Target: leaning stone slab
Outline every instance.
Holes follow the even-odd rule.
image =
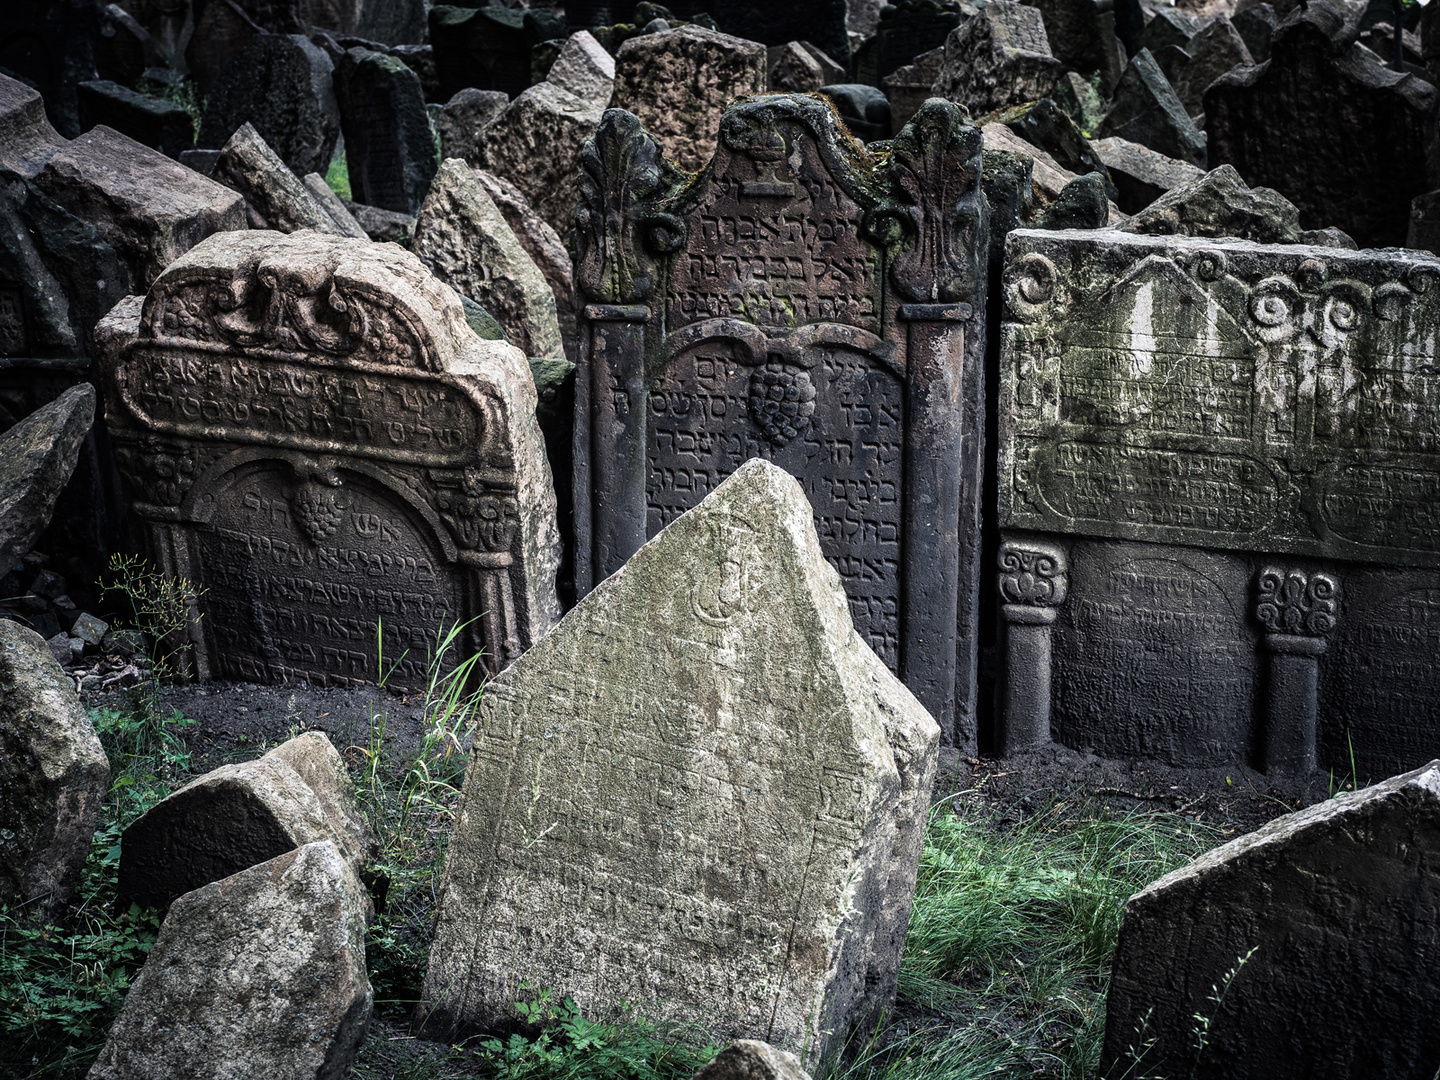
[[[344,134],[347,168],[354,200],[365,204],[411,215],[416,213],[436,172],[434,134],[427,116],[420,77],[398,58],[353,47],[339,61],[335,76],[335,90]]]
[[[1018,742],[1056,740],[1116,758],[1146,757],[1192,767],[1247,763],[1281,775],[1350,767],[1351,746],[1361,773],[1391,775],[1429,757],[1440,738],[1437,612],[1440,608],[1440,446],[1431,401],[1440,400],[1440,258],[1403,250],[1365,250],[1111,231],[1056,233],[1019,230],[1006,241],[999,406],[999,590],[1007,640],[1000,691],[1005,732],[1025,733]]]
[[[0,904],[38,901],[30,907],[42,915],[69,898],[86,858],[110,776],[108,760],[69,680],[41,636],[9,620],[0,620],[0,792]]]
[[[210,234],[246,228],[244,201],[238,194],[153,150],[102,125],[88,131],[53,154],[35,179],[37,185],[59,204],[96,227],[103,238],[125,259],[136,283],[152,283],[163,269]]]
[[[546,76],[546,80],[577,96],[603,109],[609,105],[613,93],[615,78],[615,60],[587,30],[579,30],[568,38]]]
[[[765,45],[690,25],[631,38],[618,49],[614,105],[635,114],[658,141],[665,156],[689,171],[699,171],[715,152],[721,115],[727,104],[740,95],[764,92],[767,78]]]
[[[394,685],[425,686],[427,651],[442,624],[465,623],[463,648],[484,655],[489,670],[502,668],[551,627],[558,614],[553,582],[560,551],[552,483],[535,417],[535,389],[523,352],[505,343],[483,341],[470,332],[459,296],[400,247],[310,232],[247,231],[212,238],[170,266],[145,297],[123,300],[97,328],[107,395],[107,422],[132,512],[146,527],[153,559],[178,558],[191,580],[208,589],[195,653],[199,674],[248,681],[362,685],[378,680],[377,623],[383,627],[386,668],[395,661]]]
[[[1112,106],[1098,132],[1101,137],[1117,136],[1148,147],[1166,155],[1202,167],[1206,164],[1206,135],[1196,127],[1155,59],[1147,49],[1141,49],[1131,60],[1117,86]]]
[[[1189,163],[1169,157],[1147,147],[1115,136],[1091,142],[1092,149],[1105,165],[1117,189],[1117,203],[1122,211],[1132,214],[1140,212],[1167,192],[1198,180],[1205,175],[1203,170]]]
[[[1440,1059],[1440,953],[1434,928],[1440,904],[1440,764],[1437,759],[1424,767],[1294,813],[1211,851],[1133,896],[1126,905],[1110,985],[1101,1076],[1188,1076],[1203,1080],[1311,1080],[1316,1077],[1393,1077],[1430,1080]]]
[[[50,522],[55,503],[75,469],[83,443],[94,421],[96,397],[93,387],[87,382],[65,391],[59,398],[29,415],[0,435],[0,567],[11,568],[19,557],[29,551]]]
[[[419,1019],[434,1030],[471,1029],[507,1022],[520,981],[572,995],[588,1016],[615,1015],[626,1001],[652,1018],[701,1018],[717,1038],[765,1036],[777,1046],[816,1062],[892,1001],[938,745],[938,726],[855,633],[841,584],[820,550],[810,507],[797,481],[769,462],[752,459],[695,509],[676,520],[569,613],[559,627],[486,689],[465,781],[464,809],[450,847]]]
[[[553,292],[468,163],[453,158],[443,164],[420,211],[411,248],[438,278],[486,308],[501,324],[509,340],[529,357],[559,357],[564,355]]]
[[[107,80],[79,82],[76,89],[82,131],[99,124],[105,124],[173,158],[193,147],[195,134],[190,115],[182,108],[171,102],[135,91]]]
[[[368,235],[344,203],[319,174],[311,172],[302,177],[301,181],[312,198],[328,216],[341,234],[360,239],[369,239]]]
[[[374,852],[374,843],[360,811],[342,758],[323,734],[314,732],[295,737],[256,760],[222,767],[197,778],[159,802],[129,826],[123,834],[117,892],[123,904],[133,900],[143,907],[164,908],[178,896],[309,843],[331,840],[358,874]]]
[[[946,40],[940,69],[932,88],[933,94],[963,104],[976,116],[1047,96],[1061,73],[1063,64],[1052,55],[1040,10],[1007,0],[995,0],[956,28]]]
[[[129,993],[88,1080],[144,1080],[168,1075],[204,1080],[263,1080],[274,1077],[335,1080],[346,1075],[368,1028],[374,997],[366,969],[364,938],[369,900],[354,870],[334,843],[317,841],[181,896],[171,907],[145,965]]]
[[[214,179],[242,195],[245,199],[248,222],[252,228],[289,233],[302,229],[344,235],[342,230],[316,201],[305,186],[268,145],[251,124],[245,123],[228,140],[211,170]]]

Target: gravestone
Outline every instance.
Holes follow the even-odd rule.
[[[1362,775],[1387,775],[1428,759],[1440,734],[1435,597],[1440,595],[1440,443],[1433,400],[1440,310],[1440,260],[1427,255],[1114,232],[1055,234],[1019,230],[1008,241],[1001,348],[999,477],[1000,591],[1010,643],[1002,685],[1002,743],[1011,747],[1056,740],[1116,758],[1147,757],[1195,767],[1255,762],[1271,773],[1304,775],[1314,768],[1350,769],[1350,747]]]
[[[1100,78],[1099,93],[1107,97],[1112,93],[1125,67],[1127,53],[1117,33],[1115,4],[1110,0],[1027,0],[1041,12],[1051,52],[1069,69],[1082,74],[1087,84],[1090,76],[1098,74]]]
[[[633,112],[654,135],[666,157],[688,170],[700,170],[714,153],[721,113],[731,100],[741,95],[764,92],[766,84],[766,49],[760,44],[688,24],[675,29],[631,38],[619,48],[616,58],[614,106]]]
[[[504,112],[510,101],[503,92],[466,88],[457,92],[444,106],[438,124],[444,158],[463,158],[473,164],[477,157],[476,143],[481,132]]]
[[[546,76],[546,80],[579,97],[603,108],[608,106],[614,88],[615,60],[586,30],[579,30],[569,36]]]
[[[211,177],[245,197],[247,219],[251,227],[289,233],[302,229],[344,235],[343,231],[317,201],[306,186],[286,166],[250,124],[246,123],[234,133],[219,153],[211,172]]]
[[[442,98],[447,100],[466,87],[503,92],[513,98],[530,86],[530,50],[539,39],[527,33],[523,12],[497,6],[479,7],[436,5],[429,10],[429,32]]]
[[[1142,48],[1130,61],[1116,89],[1111,108],[1097,133],[1101,137],[1120,137],[1199,167],[1204,167],[1206,162],[1206,135],[1196,127],[1163,72],[1148,50]]]
[[[943,46],[918,55],[911,63],[898,67],[879,82],[891,106],[891,120],[893,132],[897,132],[931,95],[931,89],[943,63],[944,51]]]
[[[0,74],[0,166],[14,171],[25,178],[33,178],[48,160],[66,141],[56,132],[46,114],[44,102],[39,92],[19,81]]]
[[[76,88],[82,130],[88,130],[98,124],[104,124],[173,158],[193,146],[195,134],[191,116],[177,105],[159,98],[139,93],[106,80],[81,82]]]
[[[230,59],[206,99],[197,144],[200,148],[219,148],[248,121],[296,176],[327,171],[341,126],[333,86],[333,66],[327,54],[299,34],[256,34]]]
[[[440,625],[465,620],[464,650],[483,653],[488,669],[502,668],[549,628],[557,615],[553,580],[558,556],[553,490],[536,423],[533,385],[523,354],[503,342],[483,342],[468,329],[459,297],[431,276],[415,257],[392,246],[321,234],[248,231],[211,238],[171,265],[144,298],[126,298],[99,328],[109,424],[121,475],[153,562],[208,589],[195,642],[199,675],[263,683],[289,679],[344,686],[378,681],[377,623],[383,623],[384,664],[397,687],[424,685],[427,652]]]
[[[972,741],[983,330],[986,222],[980,190],[980,134],[953,104],[932,99],[897,137],[888,160],[877,161],[838,128],[833,110],[811,96],[771,95],[732,105],[720,125],[719,147],[709,169],[692,180],[662,160],[661,147],[629,112],[610,110],[582,160],[582,202],[577,214],[576,296],[582,303],[576,413],[577,589],[581,596],[748,458],[765,457],[799,477],[813,505],[823,548],[844,579],[859,632],[961,746]]]
[[[1104,164],[1116,188],[1116,202],[1120,210],[1129,214],[1140,213],[1168,191],[1194,182],[1205,176],[1204,171],[1188,162],[1176,160],[1139,144],[1114,136],[1091,142],[1092,149]]]
[[[881,7],[873,44],[856,53],[855,72],[857,80],[877,86],[898,68],[911,63],[920,55],[942,46],[953,29],[959,26],[965,17],[960,4],[953,0],[901,0],[896,4],[887,4]]]
[[[1440,855],[1440,760],[1416,770],[1285,816],[1209,852],[1137,893],[1126,904],[1110,983],[1101,1077],[1186,1076],[1202,1080],[1303,1080],[1378,1077],[1430,1080],[1440,1063],[1440,952],[1435,931],[1440,885],[1433,868]]]
[[[1233,164],[1248,183],[1274,188],[1299,208],[1302,227],[1313,230],[1336,225],[1364,247],[1404,244],[1411,199],[1430,189],[1426,165],[1440,97],[1433,86],[1415,76],[1388,70],[1372,52],[1353,48],[1345,11],[1323,0],[1293,10],[1276,31],[1268,64],[1236,69],[1212,83],[1203,96],[1210,165]],[[1345,147],[1343,154],[1331,153],[1333,147]]]
[[[1192,58],[1171,81],[1187,112],[1193,117],[1203,112],[1203,94],[1210,84],[1235,67],[1255,64],[1242,36],[1227,15],[1218,15],[1191,39],[1189,50]]]
[[[438,919],[417,1020],[438,1032],[498,1027],[514,1019],[517,982],[573,997],[585,1016],[610,1019],[627,1007],[654,1021],[701,1017],[714,1039],[764,1037],[814,1068],[892,1002],[938,750],[939,728],[854,631],[838,576],[824,560],[808,503],[796,480],[768,461],[751,460],[645,546],[487,690],[478,714],[464,788],[465,812],[451,841],[438,906]]]
[[[846,0],[802,0],[780,6],[768,0],[679,0],[669,6],[677,16],[688,19],[703,12],[713,17],[715,26],[725,34],[770,46],[779,46],[793,40],[806,39],[841,65],[849,65],[850,49],[846,28]]]
[[[349,50],[338,64],[335,80],[335,94],[339,108],[352,198],[361,203],[414,216],[418,211],[437,169],[434,135],[428,118],[419,77],[399,59],[357,48]]]
[[[981,11],[967,20],[946,39],[939,73],[933,85],[933,93],[966,106],[976,116],[1045,97],[1053,88],[1063,67],[1050,51],[1042,17],[1037,9],[1005,0],[994,0]]]

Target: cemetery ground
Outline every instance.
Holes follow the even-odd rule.
[[[477,698],[442,678],[426,693],[200,684],[140,688],[89,696],[86,703],[113,767],[110,791],[75,901],[45,927],[25,926],[16,911],[0,915],[0,1078],[81,1077],[94,1059],[159,927],[157,912],[114,909],[120,832],[143,811],[188,780],[220,765],[252,759],[303,730],[324,730],[343,754],[383,853],[368,883],[380,904],[366,944],[377,1012],[352,1076],[367,1078],[486,1077],[525,1080],[685,1080],[717,1050],[699,1017],[688,1027],[656,1027],[633,1015],[608,1023],[580,1015],[555,987],[521,987],[518,1006],[534,1023],[505,1037],[446,1044],[412,1036],[410,1022],[429,951],[436,894],[466,758],[462,744]],[[1298,806],[1354,785],[1355,777],[1327,779],[1326,790],[1285,789],[1248,768],[1197,770],[1103,760],[1089,753],[1056,748],[1005,760],[945,755],[936,785],[896,1005],[880,1028],[858,1033],[833,1074],[847,1080],[945,1080],[979,1076],[1083,1078],[1094,1074],[1103,1037],[1106,981],[1126,898],[1201,852]]]

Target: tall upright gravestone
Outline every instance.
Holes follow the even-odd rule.
[[[1399,772],[1433,757],[1440,732],[1440,581],[1440,259],[1410,251],[1361,251],[1099,232],[1048,233],[1022,230],[1010,234],[1004,275],[999,448],[1000,597],[1007,639],[1001,744],[1016,750],[1051,738],[1118,757],[1148,756],[1196,766],[1253,760],[1271,772],[1301,774],[1328,765],[1373,776]]]
[[[398,687],[424,683],[428,649],[440,625],[468,619],[463,645],[483,653],[491,670],[504,666],[547,630],[558,615],[553,582],[558,561],[554,493],[534,415],[535,393],[523,354],[503,342],[482,341],[468,329],[459,298],[435,280],[413,256],[383,245],[307,232],[286,235],[258,230],[213,236],[170,265],[144,298],[128,297],[98,327],[110,427],[123,480],[153,560],[205,588],[195,650],[200,675],[264,682],[300,679],[327,686],[375,682],[380,674],[376,623],[383,625],[384,667]]]
[[[844,581],[856,626],[874,650],[906,683],[956,743],[973,746],[975,617],[981,442],[985,214],[980,188],[981,133],[948,101],[928,101],[896,138],[888,160],[874,158],[840,128],[831,105],[816,96],[772,95],[741,99],[724,114],[716,158],[695,178],[668,163],[633,114],[611,109],[582,156],[576,285],[582,308],[576,397],[577,589],[582,595],[749,458],[766,458],[799,478],[812,504],[822,547]]]

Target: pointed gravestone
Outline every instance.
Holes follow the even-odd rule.
[[[985,220],[980,191],[980,136],[953,104],[932,99],[899,135],[884,166],[838,128],[834,111],[813,97],[774,95],[731,106],[720,125],[720,144],[711,168],[692,181],[662,163],[660,147],[628,112],[611,110],[584,156],[575,286],[583,302],[577,382],[577,587],[582,594],[750,457],[765,457],[799,476],[815,509],[822,546],[846,582],[857,628],[962,746],[973,740],[974,617],[982,381]]]
[[[1126,903],[1109,990],[1101,1077],[1186,1076],[1200,1080],[1302,1080],[1377,1077],[1432,1080],[1440,1059],[1440,951],[1435,928],[1440,902],[1440,760],[1421,768],[1283,817],[1210,852],[1150,885]]]
[[[175,566],[206,590],[196,652],[200,674],[251,681],[302,679],[325,685],[372,683],[380,676],[376,623],[383,623],[384,663],[398,686],[425,683],[427,651],[440,625],[469,620],[464,647],[483,652],[490,668],[503,666],[548,629],[557,614],[553,582],[558,558],[554,495],[534,416],[535,390],[523,353],[505,343],[482,341],[468,329],[460,299],[407,251],[343,237],[250,231],[214,238],[173,263],[145,298],[126,298],[100,325],[109,429],[133,514],[145,525],[157,564]]]
[[[1112,106],[1097,134],[1101,137],[1117,136],[1203,168],[1206,162],[1206,136],[1195,127],[1179,98],[1149,51],[1142,48],[1132,59],[1117,87]]]
[[[945,42],[943,59],[932,92],[967,107],[973,115],[979,116],[1000,109],[1048,96],[1063,68],[1051,52],[1042,17],[1038,9],[1003,0],[995,0],[952,32]]]
[[[768,462],[752,461],[638,552],[502,677],[487,684],[466,776],[464,813],[451,842],[419,1018],[434,1031],[491,1027],[510,1021],[521,982],[571,996],[588,1017],[618,1015],[626,1002],[654,1020],[701,1017],[715,1038],[761,1037],[816,1064],[892,1000],[940,733],[932,720],[856,634],[838,578],[822,556],[806,498],[795,480]]]
[[[248,221],[253,228],[289,233],[302,229],[344,236],[342,229],[316,200],[310,191],[272,150],[251,124],[245,123],[234,133],[219,153],[211,173],[212,178],[244,196]]]
[[[1174,89],[1190,115],[1195,116],[1203,112],[1203,93],[1214,81],[1236,67],[1251,66],[1254,62],[1242,36],[1227,16],[1218,14],[1205,28],[1196,34],[1189,44],[1190,61],[1183,67],[1173,81]]]

